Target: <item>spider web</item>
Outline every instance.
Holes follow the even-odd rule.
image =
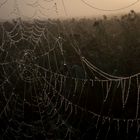
[[[0,119],[0,138],[5,140],[10,139],[55,139],[53,140],[66,139],[70,140],[77,139],[109,139],[113,138],[122,139],[139,139],[139,105],[140,83],[140,73],[127,77],[119,77],[108,74],[104,72],[95,66],[86,58],[82,54],[79,47],[74,39],[70,41],[69,47],[73,50],[79,61],[79,66],[82,70],[82,76],[77,75],[77,66],[70,68],[68,65],[66,50],[63,46],[63,38],[50,31],[49,26],[54,26],[57,24],[49,20],[43,21],[41,17],[48,16],[39,10],[45,8],[40,5],[44,2],[49,3],[55,7],[56,15],[58,12],[56,9],[57,3],[51,0],[39,1],[39,0],[26,4],[35,9],[33,16],[27,18],[31,20],[23,20],[23,15],[19,7],[20,4],[18,0],[14,0],[14,10],[10,13],[16,15],[16,18],[9,22],[1,22],[0,27],[1,34],[0,39]],[[0,4],[2,8],[9,0],[5,0]],[[53,10],[51,8],[44,10]]]

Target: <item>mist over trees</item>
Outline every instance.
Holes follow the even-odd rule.
[[[69,63],[71,63],[74,58],[71,45],[75,41],[81,50],[81,53],[87,57],[92,63],[100,68],[105,71],[110,73],[111,74],[121,75],[125,76],[137,73],[140,69],[140,32],[139,27],[140,19],[140,15],[131,10],[130,13],[126,14],[127,15],[108,17],[105,14],[102,18],[96,19],[98,18],[89,18],[75,19],[75,18],[64,20],[52,20],[50,19],[51,22],[48,21],[48,27],[51,32],[57,36],[61,36],[63,39],[63,46],[66,51],[67,57],[69,57]],[[56,24],[50,24],[52,23],[50,22],[54,23]]]

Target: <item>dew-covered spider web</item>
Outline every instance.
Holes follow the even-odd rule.
[[[61,33],[57,36],[48,28],[54,26],[56,29],[56,23],[49,19],[45,20],[41,20],[51,13],[59,14],[56,0],[46,0],[28,1],[24,0],[24,4],[35,9],[30,16],[24,15],[19,0],[13,0],[13,9],[9,16],[14,14],[15,16],[11,21],[5,21],[0,23],[0,106],[0,139],[5,140],[25,139],[44,140],[84,140],[93,139],[97,140],[120,139],[133,139],[138,140],[140,136],[140,110],[139,106],[140,98],[140,73],[127,77],[117,77],[104,72],[95,66],[84,56],[83,56],[77,43],[74,39],[69,41],[68,47],[72,50],[74,57],[77,57],[78,61],[78,65],[68,66],[67,50],[63,45],[64,40]],[[3,0],[0,6],[2,9],[9,1],[7,0]],[[51,8],[45,9],[45,5],[51,4]],[[58,32],[59,33],[59,28],[57,28]]]

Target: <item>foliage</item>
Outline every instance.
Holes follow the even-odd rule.
[[[74,42],[78,45],[80,49],[82,54],[88,58],[93,64],[97,66],[101,69],[111,74],[127,76],[127,75],[131,75],[139,72],[140,68],[140,32],[139,28],[140,20],[140,15],[135,13],[132,9],[129,14],[118,17],[115,16],[110,18],[103,16],[103,19],[94,19],[96,18],[90,19],[85,18],[81,19],[56,20],[52,22],[57,24],[53,25],[52,26],[49,22],[49,30],[55,34],[57,36],[61,36],[63,39],[63,46],[66,51],[66,55],[69,56],[69,63],[72,63],[75,58],[73,55],[72,47],[71,47]]]

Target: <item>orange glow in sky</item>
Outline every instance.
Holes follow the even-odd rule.
[[[106,15],[117,14],[121,13],[128,12],[133,9],[134,10],[139,13],[140,9],[140,0],[1,0],[0,3],[0,18],[2,19],[6,19],[17,16],[21,16],[23,15],[26,17],[30,17],[39,16],[43,18],[48,17],[46,18],[51,18],[58,17],[56,18],[63,17],[76,17],[95,16]],[[136,4],[131,6],[132,7],[127,8],[126,7],[130,5],[136,3],[134,2],[138,2]],[[18,10],[14,7],[18,6],[19,9]],[[115,9],[122,9],[120,10],[112,11]],[[100,10],[96,10],[99,9],[103,9],[104,11]],[[113,10],[111,11],[105,11],[106,10]],[[122,10],[123,7],[125,7],[125,9]],[[16,5],[15,3],[16,1]]]

